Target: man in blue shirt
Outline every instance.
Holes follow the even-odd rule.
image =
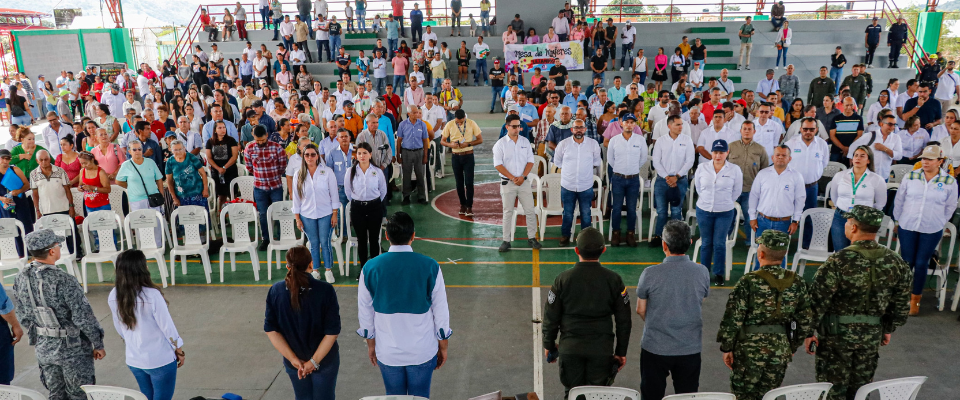
[[[421,110],[416,106],[408,106],[408,119],[400,123],[397,133],[397,141],[401,150],[396,159],[402,165],[403,199],[401,205],[409,205],[412,188],[411,178],[415,173],[419,191],[419,204],[426,204],[426,189],[425,165],[428,160],[429,138],[428,131],[425,123],[421,119]]]
[[[210,106],[212,119],[203,125],[202,130],[202,139],[203,143],[207,143],[212,136],[215,123],[219,121],[223,121],[227,129],[227,134],[239,142],[240,138],[236,127],[233,122],[224,120],[223,115],[223,109],[217,104],[215,103]]]
[[[398,48],[398,39],[400,26],[398,21],[394,19],[392,12],[386,22],[384,27],[387,33],[388,51],[387,56],[389,62],[395,56],[395,52]]]
[[[277,131],[276,122],[273,118],[266,114],[265,111],[264,105],[262,100],[257,100],[251,103],[251,107],[256,114],[256,117],[260,125],[262,125],[267,129],[268,135],[272,133]]]
[[[566,95],[561,103],[564,106],[570,107],[574,111],[578,106],[579,101],[582,100],[586,101],[587,97],[581,93],[581,89],[580,82],[576,80],[572,82],[572,92]]]
[[[248,59],[248,55],[246,52],[242,54],[239,68],[240,70],[240,74],[242,79],[242,83],[244,86],[249,85],[252,79],[253,73],[253,61]]]
[[[528,102],[526,92],[518,92],[517,101],[517,107],[522,123],[531,128],[536,127],[540,119],[538,108],[534,105]]]
[[[325,155],[324,160],[327,166],[333,170],[337,181],[339,197],[342,205],[349,202],[345,193],[344,184],[345,173],[352,167],[352,156],[353,148],[351,144],[351,133],[345,129],[339,129],[337,133],[337,140],[339,147],[328,149]],[[341,223],[345,224],[346,215],[343,214]]]
[[[23,331],[16,316],[15,308],[13,303],[4,290],[0,290],[0,317],[2,317],[5,323],[0,323],[0,384],[5,385],[9,385],[13,379],[15,370],[14,359],[14,345],[18,343],[23,335]]]
[[[527,139],[529,142],[534,143],[534,137],[531,128],[525,123],[521,123],[521,130],[519,135]],[[520,115],[517,105],[512,105],[507,108],[507,116],[512,115]],[[506,122],[501,128],[500,135],[499,133],[498,139],[508,135]],[[521,122],[523,121],[521,116]],[[534,112],[536,111],[534,108]]]
[[[865,47],[867,47],[867,51],[865,59],[865,63],[870,67],[872,67],[873,60],[875,52],[880,40],[880,35],[884,27],[878,24],[878,17],[874,16],[872,20],[872,24],[867,27],[865,31]]]
[[[419,10],[419,3],[414,3],[414,9],[410,12],[411,36],[413,42],[416,43],[423,40],[422,26],[423,18],[423,14],[421,10]]]

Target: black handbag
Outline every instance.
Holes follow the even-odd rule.
[[[165,203],[165,199],[162,193],[148,194],[148,200],[149,206],[153,208],[158,207],[162,207]],[[138,173],[144,186],[145,191],[148,192],[147,187],[141,173],[140,173],[134,161],[133,165],[136,172]]]

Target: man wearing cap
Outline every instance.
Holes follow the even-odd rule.
[[[945,115],[950,108],[960,104],[960,76],[955,70],[956,62],[952,60],[947,62],[947,67],[938,73],[939,80],[936,89],[934,97],[941,104],[942,108],[941,114]]]
[[[632,67],[632,51],[634,46],[636,35],[636,28],[632,27],[631,21],[627,21],[625,26],[620,35],[622,44],[622,54],[620,71],[624,71],[624,67]],[[611,59],[615,61],[615,57],[611,54]]]
[[[805,345],[808,353],[816,355],[816,378],[818,382],[829,382],[833,384],[828,399],[833,400],[852,399],[860,387],[872,381],[879,359],[879,347],[890,343],[892,333],[907,322],[912,275],[910,268],[896,252],[880,245],[876,240],[884,215],[882,211],[863,205],[856,205],[846,214],[845,236],[852,242],[848,248],[836,250],[818,269],[809,290],[813,312],[812,326],[804,330],[817,333],[806,338]],[[816,343],[815,350],[809,347]]]
[[[790,246],[790,235],[782,231],[770,229],[755,239],[758,245],[757,256],[761,269],[746,274],[739,280],[728,298],[724,315],[717,336],[724,362],[732,371],[730,379],[731,390],[738,400],[761,400],[766,392],[780,386],[793,355],[810,332],[803,330],[812,327],[812,313],[806,285],[802,276],[781,267]]]
[[[902,15],[898,17],[898,18],[896,23],[892,24],[888,31],[887,40],[887,46],[890,47],[889,60],[888,68],[899,68],[897,64],[904,44],[907,40],[908,36],[908,27]]]
[[[17,275],[13,288],[15,306],[19,312],[18,319],[28,337],[29,343],[36,347],[36,354],[44,386],[50,393],[50,399],[86,399],[80,385],[95,385],[94,360],[102,359],[106,354],[103,343],[103,331],[77,279],[55,265],[61,254],[61,244],[66,240],[49,229],[41,229],[28,234],[25,239],[28,253],[35,259]]]
[[[873,61],[875,52],[880,40],[880,35],[884,27],[878,24],[878,17],[874,16],[872,19],[872,24],[865,29],[865,46],[867,50],[865,58],[865,64],[872,68]],[[863,103],[858,101],[858,105]]]
[[[601,166],[602,162],[601,152],[599,144],[596,140],[589,140],[585,137],[587,128],[584,120],[578,119],[573,121],[571,130],[572,136],[563,140],[557,145],[553,159],[553,163],[561,169],[561,202],[563,206],[563,211],[561,229],[560,247],[565,247],[569,245],[572,232],[572,226],[575,221],[574,208],[579,204],[581,228],[585,229],[591,225],[591,205],[594,195],[594,169]]]
[[[123,104],[125,100],[123,95],[120,94],[120,87],[116,84],[105,84],[109,86],[109,92],[101,94],[101,101],[103,104],[107,104],[110,111],[110,115],[117,117],[121,117],[123,114]]]
[[[452,152],[452,164],[460,206],[459,214],[469,217],[473,216],[472,208],[474,193],[474,169],[475,165],[474,152],[474,146],[483,143],[480,127],[473,120],[467,119],[464,110],[457,110],[453,121],[448,122],[443,129],[441,136],[441,145],[450,148]]]
[[[504,79],[506,75],[505,71],[502,67],[499,59],[494,59],[493,68],[490,69],[488,77],[491,85],[492,101],[491,99],[490,114],[494,113],[495,105],[499,103],[499,99],[502,97],[504,86]],[[501,103],[501,111],[506,111]]]
[[[637,247],[635,231],[637,202],[640,190],[640,169],[647,161],[648,148],[642,134],[633,134],[637,127],[637,117],[631,112],[621,118],[620,125],[624,131],[609,140],[607,158],[613,173],[610,179],[612,194],[612,200],[611,225],[613,229],[611,244],[616,247],[620,244],[621,232],[620,227],[621,213],[626,199],[627,225],[627,232],[625,240],[628,247]]]
[[[543,330],[543,348],[548,363],[560,361],[560,380],[565,389],[565,397],[571,388],[584,385],[611,386],[617,374],[626,363],[626,358],[632,324],[629,294],[619,274],[602,266],[599,261],[605,250],[603,234],[592,226],[583,230],[578,237],[575,250],[579,260],[573,267],[559,274],[547,294],[547,302],[544,307]]]

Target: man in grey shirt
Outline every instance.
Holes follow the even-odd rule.
[[[637,287],[637,313],[645,321],[641,349],[641,395],[644,400],[659,400],[664,397],[667,376],[672,375],[675,394],[698,392],[701,366],[702,336],[702,324],[701,308],[703,299],[709,295],[709,273],[705,267],[692,261],[685,255],[692,242],[689,225],[677,220],[671,220],[665,225],[662,236],[662,247],[666,257],[661,264],[648,267],[641,274]]]

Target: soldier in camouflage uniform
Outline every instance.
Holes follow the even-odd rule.
[[[729,296],[725,313],[720,325],[717,340],[720,344],[725,364],[733,370],[731,377],[731,390],[739,400],[761,400],[767,391],[780,387],[793,354],[808,334],[801,330],[811,326],[812,313],[804,280],[793,272],[779,267],[789,248],[790,238],[786,232],[769,229],[756,239],[760,269],[745,275],[738,282]]]
[[[810,289],[811,300],[817,335],[806,339],[808,354],[812,343],[816,344],[816,381],[834,383],[829,395],[830,400],[852,400],[860,387],[872,381],[879,357],[879,347],[888,344],[895,329],[907,321],[912,275],[911,269],[897,253],[878,244],[875,239],[884,215],[880,210],[858,204],[846,214],[845,233],[852,245],[831,255],[817,271]]]
[[[79,386],[95,384],[94,360],[104,358],[103,331],[89,304],[77,279],[68,274],[54,265],[61,255],[60,245],[65,239],[48,229],[41,229],[26,235],[26,247],[34,260],[18,274],[13,288],[16,300],[17,316],[28,336],[30,344],[35,346],[43,384],[50,393],[49,400],[85,400],[86,396]]]

